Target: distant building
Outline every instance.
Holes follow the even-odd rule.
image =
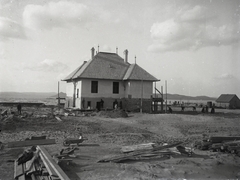
[[[238,95],[232,94],[223,94],[218,98],[217,98],[216,102],[216,106],[218,107],[227,108],[231,109],[240,108],[240,99],[236,96]]]
[[[62,81],[67,81],[66,98],[66,107],[74,107],[82,109],[113,109],[116,105],[120,108],[128,110],[135,110],[140,108],[141,104],[141,99],[143,104],[143,111],[149,112],[151,108],[151,103],[153,91],[153,82],[160,81],[153,76],[135,63],[131,65],[128,61],[128,51],[126,50],[124,51],[125,55],[125,60],[116,53],[98,52],[95,56],[95,49],[91,48],[91,54],[92,58],[88,61],[85,61],[83,64],[70,74]],[[150,106],[146,106],[147,103]]]

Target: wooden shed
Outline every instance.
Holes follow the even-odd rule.
[[[236,94],[223,94],[219,96],[216,101],[216,106],[219,107],[231,109],[240,108],[240,100],[237,96]]]

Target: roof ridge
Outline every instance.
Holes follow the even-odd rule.
[[[117,53],[105,52],[98,52],[101,53],[110,54],[114,54],[119,55]]]

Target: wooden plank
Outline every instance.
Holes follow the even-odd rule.
[[[42,140],[32,140],[20,141],[8,142],[8,146],[9,148],[18,147],[23,147],[37,145],[45,145],[52,144],[56,144],[55,139],[44,139]]]
[[[233,144],[237,145],[240,144],[240,140],[235,140],[237,141],[228,141],[223,143],[226,145],[235,145]]]
[[[55,116],[55,117],[58,121],[62,121],[59,117]]]
[[[240,140],[240,136],[212,136],[214,137],[210,137],[209,140],[210,142],[215,143],[220,143],[225,141],[229,141]]]
[[[7,115],[7,109],[6,109],[2,111],[1,114],[2,116]]]
[[[40,180],[51,180],[47,177],[49,176],[42,175],[41,177],[42,179]]]
[[[130,152],[138,150],[144,150],[153,149],[153,145],[156,143],[149,143],[145,144],[140,144],[129,146],[123,146],[121,149],[122,152],[127,153],[125,152]]]
[[[58,176],[54,169],[52,167],[46,159],[42,153],[40,153],[40,155],[41,159],[44,164],[44,165],[46,168],[50,176]]]
[[[22,164],[23,168],[23,172],[26,173],[26,163],[24,163]]]
[[[43,146],[37,146],[38,147],[36,148],[40,150],[40,154],[44,156],[44,157],[55,171],[61,180],[70,180],[68,176],[65,173],[60,167],[53,159],[47,151]]]
[[[29,139],[32,140],[39,140],[46,139],[46,136],[33,136]]]
[[[175,147],[183,143],[184,142],[180,142],[178,143],[167,145],[161,146],[157,146],[150,150],[138,150],[133,152],[127,153],[112,157],[103,159],[98,161],[99,162],[120,162],[128,159],[132,159],[134,156],[138,156],[146,154],[151,154],[151,153],[163,150],[163,149]],[[158,152],[160,153],[162,152]]]
[[[24,173],[23,175],[19,176],[18,179],[19,180],[26,180],[25,175]]]
[[[25,163],[26,165],[26,167],[25,172],[31,171],[29,170],[32,169],[33,164],[36,158],[34,155],[33,158]]]
[[[32,180],[36,180],[36,178],[34,174],[31,174],[31,178]]]
[[[32,164],[31,166],[30,164],[30,169],[29,170],[26,174],[28,175],[33,173],[37,170],[36,169],[33,163]]]
[[[14,179],[16,179],[21,176],[24,175],[23,169],[23,165],[21,163],[19,166],[17,160],[15,160],[14,165]]]

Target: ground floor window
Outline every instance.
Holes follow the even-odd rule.
[[[88,101],[87,104],[87,108],[90,109],[91,109],[91,101]]]
[[[98,93],[98,81],[91,81],[91,93]]]

